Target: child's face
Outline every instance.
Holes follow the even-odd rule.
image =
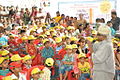
[[[14,67],[13,72],[17,73],[21,72],[22,68],[21,70],[21,67],[17,68],[15,68]]]
[[[32,77],[34,79],[39,79],[40,78],[40,74],[38,72],[37,74],[33,74]]]
[[[72,53],[72,49],[67,49],[66,52],[69,53],[67,54]]]
[[[64,42],[70,43],[70,39],[69,38],[65,40],[67,41]]]
[[[62,42],[58,43],[57,42],[57,46],[61,46],[62,44]]]
[[[25,63],[29,65],[33,64],[32,63],[32,60],[30,59],[25,62]]]
[[[46,29],[45,27],[43,30],[44,32],[48,30]]]
[[[10,61],[6,60],[1,64],[2,68],[8,68],[8,64],[9,62]]]
[[[74,50],[73,48],[73,52],[76,53],[77,49],[76,47]]]
[[[116,43],[114,43],[113,46],[115,48],[117,48],[118,47]]]
[[[85,58],[83,57],[79,59],[81,63],[82,62],[85,62]]]
[[[80,44],[81,47],[85,46],[85,41],[81,41]]]
[[[79,29],[83,30],[83,26],[79,26]]]
[[[109,23],[108,26],[111,27],[113,26],[112,23]]]
[[[72,28],[70,31],[69,29],[69,33],[74,31],[72,30]]]
[[[45,47],[49,47],[50,45],[49,41],[48,43],[47,41],[45,44]]]

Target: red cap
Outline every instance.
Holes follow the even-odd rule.
[[[21,64],[17,62],[12,62],[11,64],[10,62],[10,67],[8,68],[12,69],[21,67],[22,64]]]

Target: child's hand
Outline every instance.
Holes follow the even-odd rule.
[[[120,70],[120,67],[116,67],[117,70]]]
[[[90,75],[90,78],[93,78],[93,75]]]

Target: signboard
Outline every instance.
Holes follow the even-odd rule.
[[[92,23],[94,23],[96,18],[105,18],[107,21],[111,19],[111,14],[110,14],[112,9],[115,9],[115,0],[111,0],[108,2],[106,2],[106,3],[100,0],[98,1],[85,1],[71,2],[59,2],[58,5],[58,9],[61,13],[62,15],[62,13],[69,16],[78,17],[78,16],[80,13],[84,14],[84,18],[89,22]]]

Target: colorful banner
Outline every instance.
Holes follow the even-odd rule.
[[[62,13],[69,16],[78,17],[78,16],[80,13],[84,14],[84,17],[88,22],[93,23],[94,23],[96,18],[105,18],[107,21],[111,19],[111,14],[110,14],[112,9],[115,9],[115,0],[105,1],[97,0],[99,1],[85,1],[71,2],[59,2],[58,7],[58,9],[61,13],[62,15]]]

